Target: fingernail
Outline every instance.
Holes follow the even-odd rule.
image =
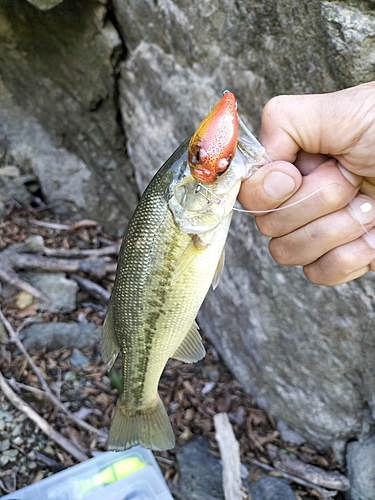
[[[340,170],[342,174],[352,185],[357,186],[361,183],[362,179],[362,177],[352,173],[345,168],[338,162],[338,167]]]
[[[275,171],[269,173],[265,178],[263,182],[263,187],[266,193],[271,197],[275,199],[283,199],[294,191],[295,187],[295,180],[290,176],[282,172]]]
[[[374,221],[375,217],[375,211],[374,204],[367,198],[359,196],[354,198],[350,205],[355,217],[360,223],[364,224],[368,224]]]

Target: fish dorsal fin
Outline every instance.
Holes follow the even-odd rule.
[[[175,271],[171,280],[171,286],[177,283],[180,278],[184,272],[192,263],[199,253],[203,251],[207,247],[198,235],[192,235],[192,239],[179,258],[176,266]]]
[[[117,342],[115,335],[114,329],[112,308],[110,303],[108,307],[106,317],[103,325],[102,336],[102,343],[101,347],[102,353],[102,357],[109,371],[111,369],[119,353],[120,349]]]
[[[216,268],[214,276],[212,282],[212,286],[213,290],[215,290],[219,283],[221,276],[223,272],[225,261],[225,249],[224,247],[221,254]]]
[[[198,328],[199,328],[195,320],[192,326],[182,342],[173,355],[172,358],[188,363],[192,363],[201,360],[205,355],[205,351],[200,334],[199,335]]]

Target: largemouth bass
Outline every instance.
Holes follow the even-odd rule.
[[[258,167],[267,162],[264,150],[238,117],[236,101],[232,93],[226,92],[200,125],[190,140],[184,141],[156,174],[146,189],[127,228],[120,252],[117,273],[103,328],[102,355],[109,370],[121,350],[122,356],[123,385],[108,438],[108,450],[123,450],[138,444],[153,450],[164,450],[174,447],[174,434],[163,404],[158,394],[158,382],[168,359],[172,357],[189,363],[197,361],[206,355],[195,318],[211,284],[215,287],[219,280],[224,261],[223,251],[231,220],[233,207],[242,181]]]

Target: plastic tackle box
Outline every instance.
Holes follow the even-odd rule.
[[[138,446],[124,452],[107,452],[72,467],[3,497],[3,500],[174,500],[166,484],[154,457],[150,451]]]

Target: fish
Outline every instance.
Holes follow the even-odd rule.
[[[175,444],[174,433],[166,411],[158,392],[158,382],[170,357],[190,364],[204,358],[205,351],[195,318],[211,285],[215,288],[219,281],[224,263],[224,247],[228,234],[234,206],[241,182],[266,162],[265,151],[238,116],[236,98],[227,90],[199,126],[191,138],[184,141],[158,171],[145,190],[125,232],[120,251],[115,281],[111,294],[103,327],[102,342],[102,357],[109,371],[121,351],[122,357],[122,385],[108,437],[108,450],[124,450],[136,445],[157,451],[173,448]]]

